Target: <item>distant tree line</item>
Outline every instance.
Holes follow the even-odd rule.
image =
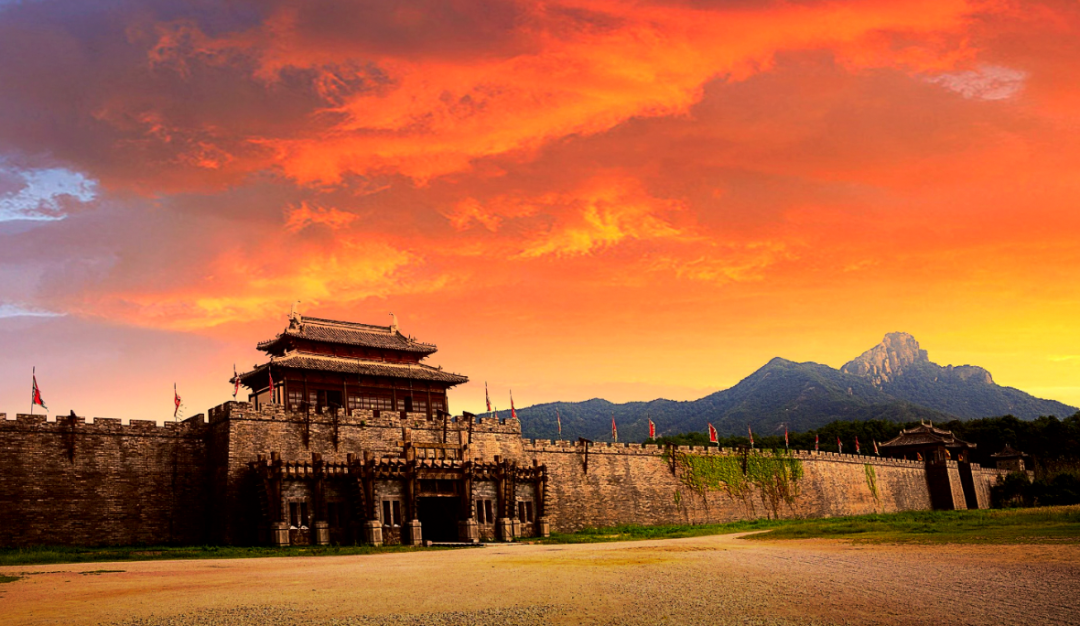
[[[977,445],[971,456],[971,461],[990,467],[994,466],[993,454],[1001,451],[1007,444],[1028,455],[1027,465],[1035,474],[1034,483],[1020,475],[1011,476],[993,492],[998,505],[1036,506],[1080,503],[1080,412],[1068,418],[1041,417],[1031,421],[1024,421],[1012,416],[934,423],[936,427],[952,431],[958,438]],[[855,438],[859,439],[862,455],[873,455],[873,442],[882,443],[896,437],[901,429],[917,426],[920,422],[898,423],[878,420],[860,421],[835,421],[817,429],[788,433],[789,447],[798,450],[813,450],[816,436],[822,451],[838,452],[837,437],[842,443],[844,453],[855,453]],[[713,445],[705,432],[691,432],[649,439],[645,443],[703,446]],[[785,449],[783,430],[778,433],[754,433],[754,447],[765,449]],[[719,437],[719,446],[731,448],[749,445],[749,436]]]

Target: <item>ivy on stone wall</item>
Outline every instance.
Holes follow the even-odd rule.
[[[876,482],[876,472],[874,467],[870,464],[864,464],[864,468],[867,485],[876,503],[879,502],[879,495]]]
[[[675,460],[681,470],[678,474],[681,482],[704,498],[709,490],[722,491],[749,504],[748,496],[752,494],[751,487],[757,487],[764,502],[777,514],[780,501],[792,505],[799,494],[798,482],[804,475],[802,461],[779,451],[753,453],[744,457],[740,455],[695,455],[682,452],[675,452]]]

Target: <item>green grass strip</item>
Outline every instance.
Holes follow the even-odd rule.
[[[769,540],[826,538],[878,543],[1030,544],[1051,543],[1080,543],[1080,506],[1038,508],[959,511],[924,511],[817,519],[803,519],[757,520],[705,525],[623,526],[585,529],[574,533],[553,533],[544,543],[590,543],[691,537],[765,530],[769,532],[748,536],[748,540]]]

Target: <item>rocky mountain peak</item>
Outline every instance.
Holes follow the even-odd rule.
[[[927,351],[920,348],[918,341],[910,333],[894,332],[886,335],[881,343],[867,351],[841,368],[842,372],[870,379],[875,386],[881,386],[902,373],[904,369],[916,363],[929,362]]]

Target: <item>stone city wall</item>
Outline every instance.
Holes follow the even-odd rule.
[[[116,419],[59,418],[49,422],[44,415],[17,415],[13,421],[0,414],[0,546],[43,544],[108,545],[129,544],[204,543],[206,526],[207,449],[206,426],[202,415],[162,426],[153,421],[132,420],[127,426]]]
[[[924,465],[920,462],[864,456],[794,451],[786,462],[769,451],[754,451],[747,461],[753,465],[755,457],[790,471],[742,475],[742,454],[733,450],[697,447],[675,447],[676,461],[673,468],[669,451],[651,445],[633,444],[594,444],[589,447],[588,469],[586,473],[584,448],[580,443],[560,442],[527,443],[524,455],[547,466],[549,478],[547,513],[553,530],[566,531],[623,524],[715,523],[766,517],[823,517],[931,509]],[[681,454],[694,461],[698,471],[680,461]],[[996,475],[995,471],[984,471],[985,476]],[[710,471],[717,477],[709,484]],[[723,474],[735,470],[735,476]],[[732,478],[726,484],[721,477]]]
[[[466,444],[471,434],[465,421],[429,419],[424,415],[357,410],[348,415],[287,413],[273,404],[256,410],[248,403],[230,402],[210,410],[208,423],[200,416],[163,426],[134,419],[130,425],[106,419],[47,422],[44,417],[19,415],[16,420],[0,419],[0,545],[59,544],[250,543],[257,542],[258,490],[248,463],[274,451],[287,461],[309,461],[316,452],[328,463],[345,463],[349,454],[400,457],[405,442]],[[530,466],[535,460],[548,468],[547,514],[552,530],[563,531],[623,524],[707,523],[766,517],[816,517],[931,509],[934,492],[960,509],[966,504],[955,461],[949,461],[931,481],[922,462],[830,453],[795,452],[788,458],[757,450],[745,459],[740,451],[681,446],[673,452],[645,444],[590,444],[585,472],[585,447],[581,443],[522,440],[518,420],[481,419],[474,423],[465,458],[492,462],[496,456]],[[989,505],[989,488],[1001,471],[971,466],[980,508]]]
[[[415,443],[439,443],[443,442],[444,422],[440,419],[428,419],[425,413],[402,413],[394,411],[355,410],[346,415],[344,411],[306,414],[285,411],[281,405],[264,405],[256,409],[249,403],[230,402],[211,409],[209,413],[211,437],[222,457],[215,460],[213,539],[223,543],[253,543],[258,525],[256,504],[252,500],[253,489],[247,465],[259,456],[276,452],[287,461],[310,461],[313,453],[321,454],[324,461],[330,463],[345,463],[349,453],[360,456],[368,450],[377,456],[401,457],[406,439]],[[478,419],[474,424],[470,457],[491,460],[495,455],[520,458],[522,447],[519,423],[515,420]],[[467,443],[469,435],[466,423],[448,419],[445,425],[446,441],[450,443]]]

